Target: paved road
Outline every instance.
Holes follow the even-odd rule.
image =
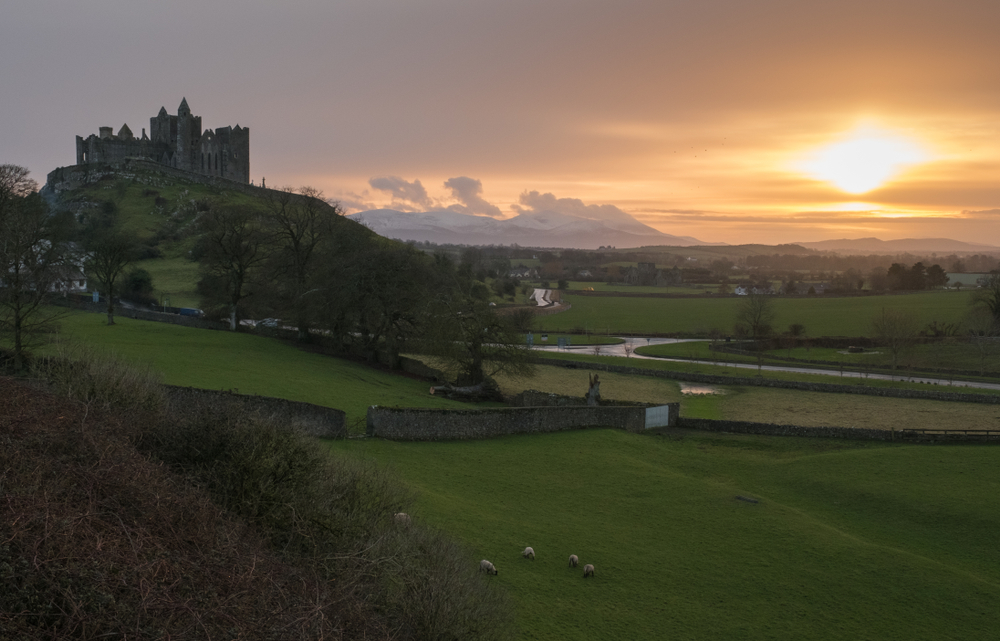
[[[766,371],[820,375],[856,379],[863,378],[873,380],[904,380],[910,382],[923,383],[940,387],[957,387],[1000,390],[1000,383],[956,380],[916,376],[892,376],[884,374],[843,371],[836,370],[789,366],[764,365],[761,369]],[[699,341],[704,339],[673,339],[636,337],[630,338],[621,337],[626,343],[615,345],[601,345],[600,355],[607,356],[628,357],[626,353],[628,342],[635,348],[651,345]],[[702,364],[740,369],[755,370],[759,367],[751,363],[738,363],[645,356],[633,353],[631,358]],[[566,353],[594,354],[594,346],[572,346],[560,350],[556,345],[540,345],[536,344],[534,349],[541,351],[550,351]]]

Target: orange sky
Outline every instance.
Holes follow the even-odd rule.
[[[0,56],[7,62],[0,94],[0,161],[27,165],[39,179],[52,168],[73,163],[73,137],[128,123],[136,133],[163,104],[172,114],[184,95],[207,128],[239,124],[251,127],[252,175],[274,185],[315,185],[352,208],[391,206],[415,210],[461,203],[480,213],[510,217],[526,191],[615,206],[663,232],[711,241],[774,243],[848,237],[945,237],[1000,246],[1000,3],[993,1],[851,0],[821,3],[786,0],[584,1],[339,0],[172,2],[169,7],[125,0],[67,3],[57,0],[13,2],[0,26]],[[865,194],[849,194],[809,175],[802,165],[828,145],[848,139],[860,129],[919,148],[923,161],[900,165],[893,178]],[[462,194],[444,185],[452,178],[472,179]],[[397,192],[377,189],[394,178]]]

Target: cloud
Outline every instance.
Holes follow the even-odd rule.
[[[443,185],[452,191],[452,197],[462,204],[451,205],[448,209],[459,213],[474,215],[481,214],[495,218],[503,218],[500,208],[484,200],[481,196],[483,190],[481,180],[461,176],[450,178]]]
[[[634,217],[613,205],[586,205],[582,200],[573,198],[557,198],[551,193],[542,194],[537,191],[522,192],[519,198],[519,204],[513,205],[513,209],[522,214],[537,214],[545,212],[550,212],[579,217],[591,220],[629,222],[636,222]]]
[[[429,209],[434,206],[434,202],[428,195],[426,190],[419,179],[410,182],[398,176],[387,176],[389,177],[373,178],[369,179],[369,185],[374,189],[391,194],[394,203],[406,203],[419,208]]]

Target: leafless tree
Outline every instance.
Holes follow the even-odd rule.
[[[986,307],[974,307],[967,315],[964,323],[971,343],[976,347],[980,357],[980,374],[985,376],[987,358],[1000,346],[1000,323]]]
[[[14,352],[14,370],[21,371],[24,367],[24,354],[32,339],[47,329],[62,314],[45,305],[47,297],[52,290],[59,288],[67,262],[68,251],[65,242],[69,221],[66,216],[51,216],[37,192],[37,183],[28,176],[28,169],[14,165],[0,165],[0,331],[11,335]]]
[[[972,302],[974,305],[988,309],[996,321],[1000,323],[1000,272],[995,271],[982,277],[977,280],[978,289],[973,293]]]
[[[334,225],[339,221],[341,212],[339,205],[326,202],[321,191],[307,186],[297,190],[286,188],[272,191],[268,203],[267,221],[274,236],[276,248],[272,263],[275,276],[284,286],[285,297],[295,316],[299,340],[309,340],[309,301],[306,296],[316,288],[310,287],[310,278],[318,246],[332,236]]]
[[[775,313],[773,307],[773,301],[770,296],[751,292],[740,301],[736,311],[735,324],[735,331],[737,335],[745,336],[753,341],[757,356],[759,372],[762,368],[764,353],[764,341],[772,335]]]
[[[114,325],[114,298],[122,277],[134,259],[137,243],[134,235],[116,228],[95,231],[87,241],[86,271],[106,294],[107,302],[107,325]]]
[[[213,205],[200,221],[202,250],[201,257],[202,278],[198,286],[201,293],[208,301],[225,303],[229,309],[230,331],[236,331],[239,325],[239,312],[242,302],[256,293],[252,286],[257,277],[256,273],[268,259],[270,254],[270,235],[263,227],[258,213],[244,206],[232,205]]]
[[[912,316],[901,310],[883,308],[879,314],[872,319],[871,326],[872,335],[879,344],[890,352],[892,360],[892,373],[896,371],[899,355],[914,343],[918,330],[918,326],[916,321]]]

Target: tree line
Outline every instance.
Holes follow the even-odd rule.
[[[489,302],[494,289],[486,283],[503,269],[472,250],[457,260],[443,253],[429,254],[403,243],[381,237],[360,224],[344,217],[338,204],[326,201],[318,190],[307,188],[270,190],[264,198],[254,201],[206,201],[199,209],[192,257],[199,263],[200,276],[197,288],[208,317],[227,318],[231,331],[241,330],[244,319],[276,318],[282,327],[293,327],[299,341],[309,341],[318,336],[344,353],[396,365],[404,349],[432,352],[441,356],[461,384],[479,385],[501,371],[528,372],[527,350],[518,336],[530,327],[531,313],[504,314]],[[126,285],[138,300],[153,290],[148,274],[132,268],[143,247],[111,202],[77,215],[50,210],[26,168],[4,164],[0,168],[0,331],[12,337],[15,369],[22,370],[28,347],[59,317],[59,309],[46,304],[50,296],[66,289],[66,275],[82,269],[107,300],[108,325],[114,324],[115,300]]]

